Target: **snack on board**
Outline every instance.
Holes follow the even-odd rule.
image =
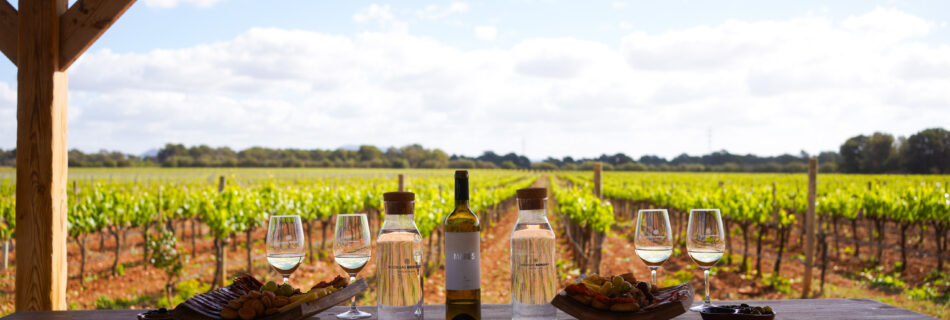
[[[565,293],[577,302],[602,310],[634,312],[646,307],[654,303],[656,288],[652,288],[649,283],[638,281],[631,272],[622,275],[612,276],[601,276],[594,274],[581,278],[579,282],[570,285],[565,288]]]
[[[288,284],[278,286],[275,282],[271,281],[261,286],[259,290],[252,290],[241,296],[230,300],[220,312],[221,319],[235,319],[250,320],[271,315],[289,310],[303,303],[320,299],[347,286],[347,279],[338,276],[330,283],[322,282],[312,288],[306,293],[302,293]]]
[[[774,313],[770,306],[759,307],[761,306],[751,306],[744,303],[740,305],[726,305],[707,308],[702,311],[705,313],[712,313],[735,314],[760,315],[773,315]]]

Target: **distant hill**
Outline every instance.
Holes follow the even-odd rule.
[[[158,156],[160,149],[150,149],[140,155],[140,157],[145,158],[153,158]]]

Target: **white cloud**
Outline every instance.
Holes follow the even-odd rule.
[[[613,3],[612,1],[611,7],[616,9],[617,8],[622,8],[627,6],[629,4],[625,1],[614,1]]]
[[[511,51],[516,63],[515,70],[522,74],[532,76],[556,78],[576,78],[586,71],[600,71],[593,68],[597,63],[604,63],[609,61],[622,63],[620,56],[605,45],[600,43],[570,38],[559,38],[557,39],[536,39],[526,40],[515,46]]]
[[[373,4],[355,13],[352,17],[355,22],[362,24],[376,23],[382,30],[394,31],[403,33],[408,32],[408,26],[405,22],[398,20],[392,12],[391,8],[388,4],[380,6],[381,5]]]
[[[12,87],[8,84],[4,82],[0,82],[0,104],[5,106],[10,105],[16,105],[16,97],[17,93],[15,88]]]
[[[880,41],[882,37],[888,40],[899,40],[912,37],[922,36],[930,32],[936,25],[934,22],[893,9],[887,9],[879,7],[874,10],[860,16],[852,16],[845,19],[841,24],[844,28],[850,31],[860,33],[877,38]]]
[[[633,28],[633,25],[628,22],[623,21],[618,23],[618,27],[623,30],[629,30]]]
[[[416,10],[416,15],[420,18],[434,20],[442,19],[455,14],[466,13],[469,9],[468,3],[455,1],[446,6],[430,5],[421,10]]]
[[[222,1],[223,0],[145,0],[145,5],[149,7],[162,8],[174,8],[184,4],[192,5],[198,7],[204,7],[202,8],[210,7]]]
[[[682,152],[707,153],[707,130],[713,130],[713,148],[761,154],[836,149],[848,136],[880,130],[905,135],[927,127],[946,125],[950,108],[950,45],[921,43],[934,24],[896,10],[877,9],[865,14],[839,20],[810,16],[780,21],[736,21],[655,33],[633,32],[621,39],[619,50],[605,43],[573,38],[525,39],[506,49],[462,49],[435,39],[387,29],[347,35],[269,28],[254,28],[230,40],[173,50],[155,50],[145,53],[89,52],[70,69],[70,146],[92,151],[104,148],[140,152],[173,141],[216,145],[324,148],[366,143],[384,146],[420,143],[452,153],[477,154],[487,149],[499,152],[520,151],[522,137],[528,142],[529,156],[593,156],[620,151],[635,156],[650,152],[670,157]],[[10,85],[0,84],[0,133],[15,136],[15,103]],[[352,17],[357,22],[391,27],[399,23],[388,6],[371,5]],[[12,138],[0,143],[9,148],[16,140]]]
[[[477,39],[491,41],[495,40],[497,37],[497,29],[492,26],[476,26],[474,29],[475,36]]]
[[[17,119],[16,108],[16,100],[17,93],[16,88],[4,82],[0,82],[0,137],[6,137],[0,141],[0,149],[9,149],[15,147],[17,134],[16,129]]]

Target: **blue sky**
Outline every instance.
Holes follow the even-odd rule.
[[[602,153],[653,154],[670,157],[683,152],[695,154],[721,149],[744,153],[771,154],[834,150],[848,136],[880,130],[902,135],[947,123],[950,93],[948,1],[808,1],[786,2],[738,1],[406,1],[402,2],[346,1],[140,0],[71,68],[69,146],[87,151],[115,149],[137,154],[169,142],[243,148],[255,145],[277,147],[326,148],[365,143],[383,146],[417,143],[471,156],[486,150],[522,152],[522,146],[530,157],[595,156]],[[15,146],[15,67],[0,61],[0,149]]]

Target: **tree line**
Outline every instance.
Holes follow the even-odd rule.
[[[488,150],[478,157],[450,155],[439,149],[428,149],[418,144],[382,149],[367,144],[354,148],[322,149],[282,149],[255,147],[237,151],[227,147],[211,147],[204,145],[187,147],[181,144],[167,144],[153,155],[139,156],[113,151],[86,153],[75,149],[69,151],[68,159],[70,167],[326,167],[353,168],[485,168],[552,170],[591,170],[595,161],[604,163],[604,170],[635,171],[755,172],[807,172],[807,160],[811,155],[803,151],[796,155],[762,156],[733,154],[724,150],[698,156],[684,154],[668,159],[654,155],[645,155],[636,159],[621,153],[590,158],[550,157],[535,163],[524,156],[511,153],[502,155]],[[827,151],[817,154],[821,172],[866,173],[921,173],[950,174],[950,132],[942,128],[930,128],[906,137],[895,137],[889,133],[876,132],[870,135],[860,135],[849,138],[840,147],[838,152]],[[0,166],[15,166],[16,150],[0,150]]]

